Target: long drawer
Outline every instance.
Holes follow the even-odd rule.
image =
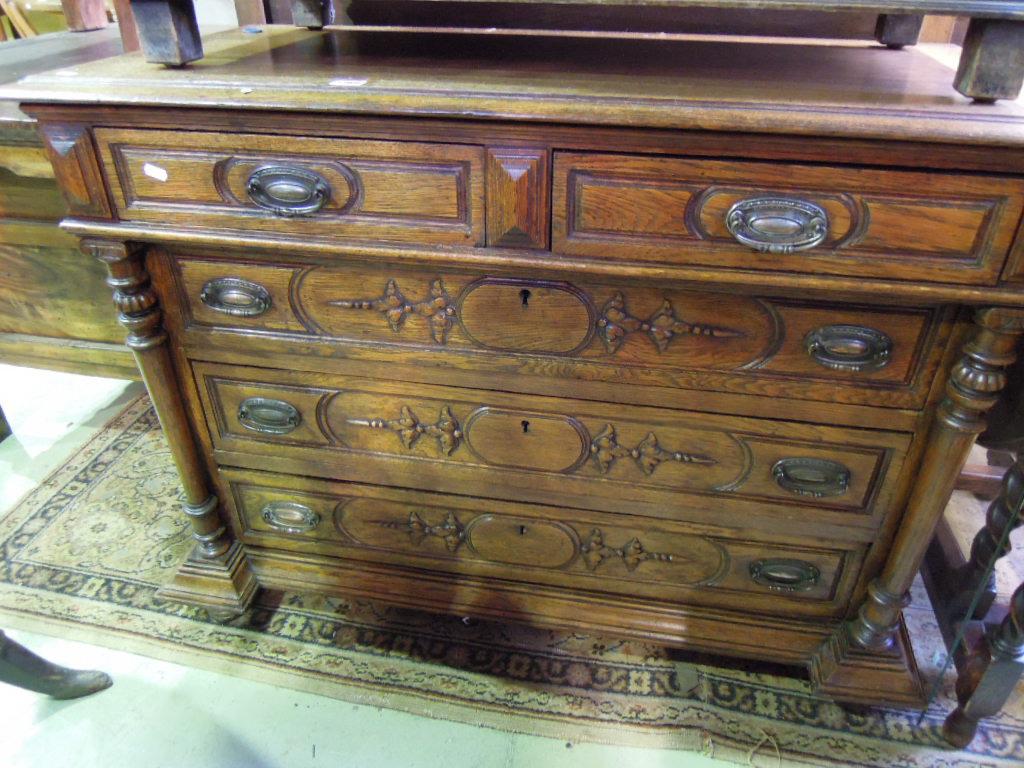
[[[341,238],[439,244],[482,245],[485,239],[483,150],[479,147],[408,142],[350,140],[178,131],[100,129],[94,131],[101,160],[112,190],[119,218],[234,230]]]
[[[613,593],[647,599],[792,615],[841,615],[844,611],[862,559],[863,549],[835,549],[817,543],[808,545],[728,538],[713,529],[659,523],[576,509],[478,499],[221,468],[238,536],[248,545],[367,561],[486,579],[547,585],[579,592]]]
[[[765,525],[780,517],[797,524],[814,520],[873,529],[894,489],[910,440],[910,435],[543,397],[206,363],[193,364],[214,450],[221,463],[238,463],[240,453],[255,457],[260,468],[463,494],[632,512],[679,520],[728,519],[739,525]]]
[[[1024,205],[1024,181],[1004,177],[816,166],[785,163],[731,161],[558,152],[554,158],[552,250],[558,253],[607,259],[820,274],[995,285],[1013,239]]]
[[[799,399],[915,408],[923,405],[942,350],[937,342],[948,314],[936,308],[905,309],[761,298],[649,285],[622,285],[585,278],[557,281],[527,275],[515,277],[375,265],[324,263],[285,259],[270,264],[238,258],[175,257],[174,271],[186,327],[194,331],[229,331],[269,339],[324,341],[321,353],[423,366],[641,385],[794,397]],[[244,349],[248,339],[230,341],[230,347]]]

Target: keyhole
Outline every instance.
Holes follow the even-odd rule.
[[[523,307],[528,307],[531,295],[531,291],[527,289],[523,289],[520,291],[520,295]]]
[[[524,420],[522,421],[521,422],[522,430],[524,434],[528,433],[530,424],[528,420]]]
[[[522,536],[526,535],[527,531],[527,527],[524,525],[520,525],[518,528],[518,532],[520,536]]]

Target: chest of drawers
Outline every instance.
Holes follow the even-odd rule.
[[[228,617],[244,611],[258,586],[363,596],[428,610],[598,631],[807,668],[820,691],[848,702],[914,704],[922,694],[899,613],[965,454],[1001,387],[1021,326],[1020,229],[1024,198],[1024,112],[1010,102],[983,109],[955,100],[944,68],[914,52],[910,79],[863,91],[876,60],[873,49],[775,46],[419,36],[268,28],[257,36],[234,31],[210,39],[205,59],[188,71],[162,70],[130,57],[27,80],[12,92],[38,120],[72,213],[63,225],[106,265],[122,320],[180,468],[197,548],[162,594]]]

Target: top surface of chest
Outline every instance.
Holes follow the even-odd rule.
[[[237,29],[205,39],[206,58],[180,70],[145,63],[138,53],[32,76],[0,94],[25,102],[56,102],[98,105],[145,105],[472,118],[954,142],[960,144],[1019,144],[1024,142],[1024,108],[1011,101],[980,107],[954,91],[947,68],[920,50],[893,51],[864,44],[785,44],[679,36],[670,40],[555,37],[543,34],[449,34],[332,29],[320,31],[270,26],[253,33]]]

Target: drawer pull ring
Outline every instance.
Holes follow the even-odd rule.
[[[266,288],[254,282],[234,277],[223,277],[208,281],[201,290],[200,299],[208,307],[218,312],[239,317],[256,317],[265,313],[271,307],[271,297]]]
[[[842,495],[848,490],[850,479],[850,470],[843,465],[831,460],[815,458],[785,458],[775,463],[772,468],[773,479],[782,488],[795,494],[817,498]]]
[[[749,568],[750,577],[755,582],[776,591],[793,592],[809,590],[817,584],[820,578],[820,570],[812,564],[803,560],[777,558],[779,559],[762,559],[751,562]]]
[[[316,528],[319,524],[321,519],[319,514],[307,506],[295,502],[281,501],[266,503],[261,512],[261,516],[266,523],[276,530],[291,534],[300,534],[308,532]]]
[[[738,242],[759,252],[775,254],[787,254],[812,248],[823,242],[828,234],[828,215],[824,209],[812,202],[782,197],[755,197],[739,201],[730,208],[726,216],[726,227]]]
[[[828,368],[841,371],[868,371],[882,368],[889,363],[893,346],[892,340],[888,335],[868,327],[848,325],[828,325],[816,329],[807,334],[804,340],[805,349],[808,355],[819,364]]]
[[[258,432],[268,434],[283,435],[291,432],[301,423],[301,415],[295,407],[285,401],[256,397],[245,399],[239,406],[237,414],[239,423],[247,429]]]
[[[254,204],[279,216],[297,216],[315,213],[323,208],[331,198],[331,189],[327,180],[318,173],[302,168],[282,166],[266,166],[255,171],[249,176],[246,187],[247,193]]]

